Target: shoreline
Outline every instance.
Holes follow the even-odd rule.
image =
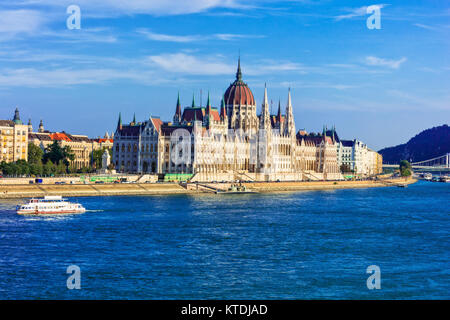
[[[129,184],[67,184],[63,185],[45,184],[15,185],[0,185],[0,199],[19,199],[57,195],[65,197],[106,196],[117,196],[158,195],[191,194],[214,194],[213,188],[226,189],[231,185],[227,183],[220,184],[204,183],[198,185],[194,183],[185,184],[169,183],[155,183],[147,184],[131,183]],[[261,193],[326,190],[341,189],[351,189],[381,187],[389,187],[401,185],[407,185],[415,183],[418,180],[411,178],[400,178],[395,179],[372,181],[318,181],[308,182],[304,181],[294,182],[263,182],[243,183],[247,188]]]

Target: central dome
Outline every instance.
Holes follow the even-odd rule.
[[[240,58],[238,62],[238,67],[236,75],[236,80],[229,86],[225,92],[224,97],[224,101],[226,105],[247,105],[256,106],[253,94],[247,84],[242,81],[242,75],[240,65]]]

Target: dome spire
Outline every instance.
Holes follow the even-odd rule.
[[[13,120],[15,124],[20,124],[21,126],[22,122],[20,118],[18,107],[16,107],[14,116]]]
[[[239,55],[238,62],[238,66],[236,74],[236,80],[238,81],[242,81],[242,74],[240,64],[240,53]]]
[[[181,110],[180,95],[178,90],[178,95],[176,109],[175,114],[173,118],[173,121],[176,123],[181,122]]]

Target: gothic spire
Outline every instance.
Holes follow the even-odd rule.
[[[236,80],[238,81],[242,81],[242,74],[240,64],[240,56],[239,54],[238,62],[238,66],[236,74]]]
[[[19,111],[17,107],[16,107],[14,116],[13,120],[15,124],[22,124],[22,120],[21,122]]]
[[[175,123],[180,122],[181,122],[181,110],[180,95],[178,91],[178,95],[176,109],[175,114],[173,120]]]
[[[292,136],[295,136],[295,125],[294,121],[292,104],[291,97],[290,89],[289,87],[288,94],[288,99],[286,109],[286,116],[284,124],[285,128],[285,134]]]
[[[193,92],[192,104],[192,108],[195,108],[195,95]]]
[[[277,121],[280,122],[281,122],[281,103],[279,98],[278,108],[277,117]]]
[[[206,107],[209,108],[211,108],[210,98],[210,94],[208,90],[208,95]]]
[[[121,112],[119,112],[119,116],[118,123],[117,127],[121,129],[122,127],[122,123]],[[42,125],[43,127],[42,123],[42,119],[40,125],[40,126]]]
[[[223,119],[227,117],[226,107],[225,105],[224,98],[223,96],[221,102],[221,106],[220,115],[222,119]]]
[[[270,130],[271,128],[270,116],[268,99],[267,90],[266,84],[265,83],[264,96],[264,101],[262,105],[262,109],[260,117],[260,129]]]

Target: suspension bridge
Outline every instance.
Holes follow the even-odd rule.
[[[447,153],[447,154],[437,157],[430,159],[417,162],[412,162],[411,165],[414,170],[425,171],[446,171],[450,172],[450,153]],[[399,164],[383,164],[383,168],[398,168]]]

